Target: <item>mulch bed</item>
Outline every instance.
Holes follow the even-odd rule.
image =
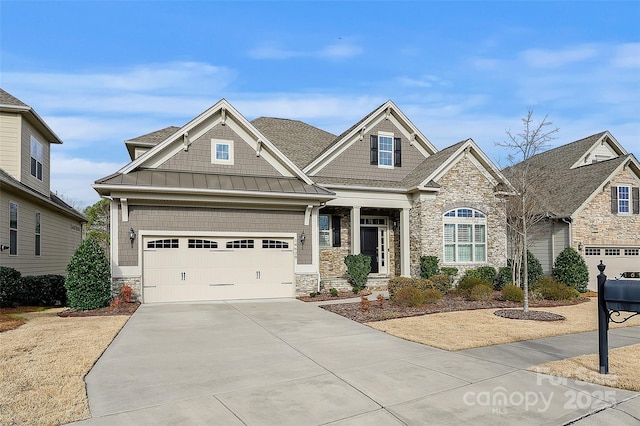
[[[544,321],[559,321],[567,319],[561,315],[543,311],[534,311],[530,310],[526,312],[521,309],[502,309],[494,312],[494,315],[504,318],[511,319],[529,320]]]
[[[367,296],[371,294],[371,291],[363,290],[356,294],[351,291],[339,291],[337,296],[333,296],[328,292],[322,292],[313,297],[308,295],[302,296],[298,296],[297,299],[306,302],[317,302],[331,300],[336,300],[357,298],[364,295]]]
[[[516,311],[518,307],[522,312],[522,303],[510,302],[493,299],[489,301],[469,301],[459,297],[444,296],[441,301],[431,304],[427,304],[420,307],[413,308],[397,306],[386,300],[381,304],[377,301],[371,301],[368,311],[362,312],[360,302],[329,305],[323,305],[321,308],[361,323],[377,321],[436,313],[495,308],[500,309],[511,308]],[[589,301],[585,296],[568,301],[556,301],[546,300],[534,302],[530,301],[529,306],[533,308],[538,308],[573,305]]]
[[[139,301],[138,302],[122,303],[116,306],[110,306],[92,310],[80,311],[71,309],[67,309],[57,314],[59,317],[78,317],[101,316],[124,315],[132,315],[140,305]]]

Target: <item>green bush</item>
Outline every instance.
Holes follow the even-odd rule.
[[[434,284],[429,280],[420,279],[405,277],[395,277],[390,280],[388,284],[388,290],[390,299],[393,299],[396,293],[401,289],[407,287],[412,287],[416,288],[420,290],[424,290],[432,288],[435,288]]]
[[[500,290],[507,285],[513,284],[512,279],[512,268],[509,266],[499,268],[494,285],[495,290]]]
[[[347,255],[344,260],[347,267],[347,272],[351,285],[352,285],[354,294],[358,294],[360,290],[364,289],[371,269],[371,257],[361,254],[356,255]]]
[[[570,300],[579,296],[579,292],[575,289],[557,281],[554,277],[545,277],[538,281],[536,287],[537,287],[536,291],[540,294],[543,299],[550,300]]]
[[[439,261],[438,257],[434,256],[420,256],[420,277],[423,279],[427,279],[439,273],[438,263]]]
[[[28,276],[22,277],[19,304],[25,306],[30,306],[39,305],[43,306],[62,305],[66,305],[66,290],[64,285],[65,281],[64,277],[60,275],[41,275],[39,276]]]
[[[416,307],[420,306],[424,304],[426,300],[425,292],[415,287],[410,286],[399,289],[395,294],[391,302],[400,306],[412,307]]]
[[[109,305],[111,298],[111,284],[109,264],[105,256],[104,251],[96,240],[91,238],[84,240],[72,256],[69,263],[66,268],[68,273],[65,283],[65,287],[67,291],[68,307],[81,310],[87,310],[99,308]]]
[[[475,269],[477,271],[480,278],[488,282],[493,286],[494,282],[495,282],[497,273],[495,268],[492,266],[481,266]]]
[[[439,290],[442,294],[446,294],[451,288],[452,282],[449,276],[442,274],[432,275],[429,280],[432,284],[435,289]]]
[[[332,288],[329,289],[330,295],[333,297],[337,297],[338,295],[338,290],[332,287]]]
[[[8,267],[0,266],[0,306],[11,306],[18,303],[20,293],[21,273],[15,269]]]
[[[528,283],[530,284],[534,283],[540,279],[543,275],[543,270],[541,265],[538,259],[529,251],[527,251],[527,258],[528,266],[527,264],[528,279]],[[521,279],[521,283],[525,282],[524,281],[524,267],[522,267],[520,273]]]
[[[440,291],[436,288],[427,288],[429,289],[422,290],[425,300],[424,304],[425,303],[436,303],[441,300],[443,295],[441,291]]]
[[[509,301],[516,302],[520,302],[520,303],[524,301],[524,293],[522,289],[518,286],[511,284],[509,284],[504,286],[501,290],[502,296],[504,300]]]
[[[589,273],[588,268],[584,260],[577,251],[570,247],[567,247],[558,255],[554,263],[552,274],[557,280],[577,290],[582,293],[586,292],[589,279]]]
[[[474,287],[479,285],[492,286],[490,283],[480,278],[473,276],[465,275],[458,284],[457,291],[460,295],[464,297],[469,298],[471,294],[471,292]]]
[[[451,282],[455,279],[458,273],[458,268],[452,267],[444,267],[440,268],[440,273],[446,275],[450,278]]]
[[[493,286],[490,284],[478,284],[471,289],[469,298],[473,301],[486,301],[491,300],[493,293]]]

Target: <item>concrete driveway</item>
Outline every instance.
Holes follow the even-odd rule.
[[[594,332],[456,352],[449,352],[399,339],[296,300],[274,300],[187,304],[142,305],[86,377],[92,419],[78,424],[106,425],[160,424],[255,425],[331,425],[511,424],[563,424],[610,406],[629,400],[601,413],[597,424],[634,424],[640,416],[640,399],[636,393],[536,374],[523,370],[529,366],[582,353],[597,352],[597,342]],[[640,343],[640,328],[611,330],[610,339],[611,347]]]

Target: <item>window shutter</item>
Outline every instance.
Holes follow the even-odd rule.
[[[332,216],[332,221],[333,243],[333,247],[341,247],[341,237],[340,239],[341,233],[340,225],[341,217],[339,216]]]
[[[640,214],[640,188],[638,187],[633,187],[632,190],[633,213],[634,214]]]
[[[401,167],[401,138],[394,138],[394,167]]]
[[[370,164],[373,165],[378,165],[378,139],[377,135],[370,135]]]
[[[611,190],[611,211],[614,215],[618,213],[618,188],[612,185]]]

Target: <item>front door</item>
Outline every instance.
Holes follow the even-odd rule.
[[[378,227],[361,227],[360,234],[361,253],[371,258],[371,273],[379,273],[378,250]]]

